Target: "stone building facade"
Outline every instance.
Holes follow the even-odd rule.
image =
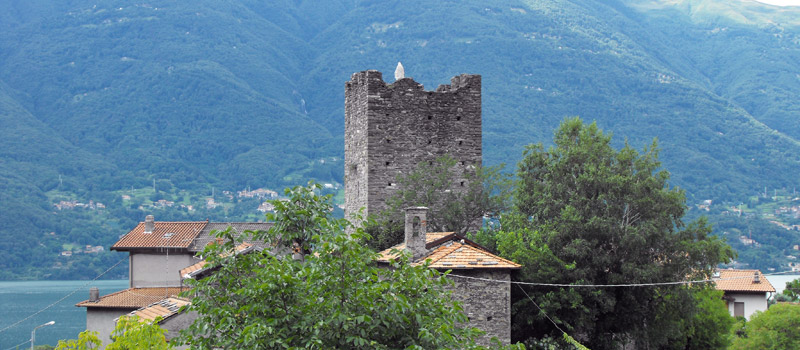
[[[521,268],[521,265],[494,255],[480,245],[452,232],[426,232],[426,208],[422,207],[406,208],[405,242],[380,252],[379,262],[388,265],[396,256],[393,252],[406,249],[412,255],[412,263],[417,264],[429,261],[429,267],[441,271],[451,271],[449,276],[454,283],[450,287],[453,298],[461,303],[464,313],[469,319],[469,326],[478,328],[487,333],[477,340],[481,345],[489,345],[492,338],[496,338],[504,344],[510,343],[511,337],[511,273]]]
[[[452,77],[450,85],[441,85],[434,91],[426,91],[422,85],[409,78],[402,78],[391,84],[384,82],[381,71],[368,70],[353,74],[345,87],[345,214],[349,215],[364,207],[366,215],[377,214],[386,208],[386,200],[397,191],[397,177],[413,170],[422,162],[431,162],[447,153],[457,161],[455,189],[467,185],[463,173],[481,165],[482,154],[481,121],[481,75],[464,75]]]

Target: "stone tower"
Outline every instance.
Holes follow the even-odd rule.
[[[391,84],[384,83],[381,72],[370,70],[353,74],[345,86],[345,216],[365,207],[364,216],[378,214],[386,208],[386,202],[398,189],[396,181],[398,175],[411,173],[421,162],[431,162],[447,153],[457,161],[455,190],[466,185],[463,172],[481,165],[482,154],[481,119],[481,76],[463,74],[452,78],[450,85],[441,85],[434,91],[426,91],[422,85],[409,78],[402,78]]]

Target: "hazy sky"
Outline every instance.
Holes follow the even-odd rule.
[[[756,0],[756,1],[768,4],[780,6],[800,6],[800,0]]]

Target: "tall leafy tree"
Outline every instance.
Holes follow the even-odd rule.
[[[204,253],[210,264],[219,270],[208,277],[191,283],[194,296],[191,308],[200,316],[182,335],[182,340],[197,349],[241,348],[260,349],[460,349],[477,348],[473,343],[479,331],[462,327],[467,318],[445,290],[450,280],[425,266],[410,266],[407,254],[386,270],[375,265],[377,254],[363,243],[368,237],[362,229],[354,227],[345,219],[330,218],[330,196],[314,196],[315,185],[288,190],[287,206],[276,202],[275,224],[269,232],[253,234],[253,238],[268,242],[297,243],[299,238],[310,252],[302,259],[267,252],[238,255],[228,254],[238,243],[231,232],[222,232],[225,243],[208,247]]]
[[[465,181],[461,184],[456,169],[457,161],[449,155],[445,155],[430,163],[422,162],[410,173],[398,177],[398,191],[387,200],[387,209],[382,212],[368,229],[376,238],[372,245],[379,249],[385,249],[403,240],[403,218],[404,208],[412,206],[424,206],[429,208],[427,219],[428,231],[455,232],[465,236],[466,232],[479,230],[485,215],[496,215],[508,209],[512,187],[511,175],[503,172],[503,165],[491,167],[476,167],[463,174]]]
[[[676,339],[672,344],[671,348],[677,349],[696,350],[727,349],[731,341],[729,333],[735,321],[728,311],[727,305],[722,298],[724,293],[709,286],[703,288],[697,288],[692,291],[695,308],[694,316],[688,319],[684,319],[686,325],[682,334],[685,341],[681,339]]]
[[[729,261],[733,253],[728,245],[710,233],[711,229],[703,218],[685,225],[681,219],[686,211],[684,191],[668,186],[669,172],[660,168],[656,141],[640,153],[628,145],[616,151],[611,144],[611,136],[603,133],[594,123],[587,125],[579,118],[564,120],[555,133],[554,146],[547,149],[541,144],[528,146],[519,165],[513,212],[503,218],[502,231],[493,236],[500,254],[524,265],[519,278],[525,281],[581,285],[607,285],[680,281],[691,277],[708,276],[717,263]],[[577,339],[598,349],[611,349],[635,341],[637,347],[662,346],[683,337],[683,319],[695,312],[695,304],[688,288],[681,286],[651,286],[630,288],[591,288],[525,287],[532,298],[518,297],[514,305],[515,338],[522,340],[561,336],[558,331],[545,317],[545,313]],[[537,299],[542,311],[532,303]]]

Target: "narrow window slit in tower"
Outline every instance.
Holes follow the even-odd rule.
[[[461,116],[457,116],[456,119],[458,121],[462,120],[461,119]]]
[[[387,166],[389,166],[391,162],[390,161],[386,161],[385,164]]]
[[[432,116],[430,115],[428,115],[427,118],[428,120],[432,120]]]
[[[431,144],[432,142],[432,140],[428,140],[428,142],[426,143]]]
[[[386,143],[389,144],[387,143],[391,143],[391,139],[386,139]]]
[[[459,146],[463,145],[463,140],[460,140],[458,143]]]
[[[465,186],[465,182],[463,181],[460,182],[461,187],[464,187]]]

